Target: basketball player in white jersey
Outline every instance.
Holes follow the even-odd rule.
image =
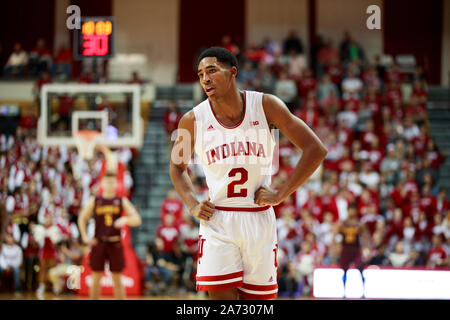
[[[277,297],[277,240],[275,214],[272,207],[282,202],[311,176],[326,156],[327,150],[311,129],[301,120],[292,114],[280,99],[272,95],[249,91],[241,91],[237,88],[236,79],[238,70],[236,57],[225,48],[213,47],[202,52],[198,61],[198,74],[200,83],[208,98],[183,116],[178,127],[178,135],[172,151],[170,167],[170,175],[175,188],[193,216],[200,220],[197,279],[197,291],[208,291],[210,298],[215,300],[254,299],[272,299]],[[303,151],[302,156],[290,177],[278,191],[270,189],[271,179],[270,172],[274,145],[269,126],[275,126],[295,145]],[[186,170],[194,149],[201,162],[209,191],[209,200],[199,202]]]

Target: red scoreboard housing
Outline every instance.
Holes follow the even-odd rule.
[[[81,28],[74,31],[74,58],[80,60],[86,58],[112,58],[114,55],[114,19],[111,17],[81,17],[80,24]]]

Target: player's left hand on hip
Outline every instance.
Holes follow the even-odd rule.
[[[114,227],[118,229],[122,228],[123,226],[127,225],[128,221],[127,217],[125,216],[118,218],[114,223]]]
[[[271,206],[277,205],[282,202],[280,198],[279,197],[278,193],[269,188],[265,186],[261,186],[255,193],[255,203],[261,206],[268,205],[273,205]]]

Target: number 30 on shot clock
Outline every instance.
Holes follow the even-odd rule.
[[[109,58],[113,57],[114,51],[114,21],[112,17],[81,17],[81,28],[74,31],[74,55],[76,59],[93,58],[97,57],[100,58]]]

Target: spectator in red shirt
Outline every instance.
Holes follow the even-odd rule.
[[[386,234],[386,242],[391,243],[395,242],[402,238],[403,223],[404,217],[403,213],[401,208],[396,207],[394,210],[393,217],[391,221],[388,221],[387,226],[386,224],[387,229]]]
[[[338,221],[339,219],[339,211],[337,205],[335,196],[332,193],[332,187],[330,183],[325,181],[322,185],[322,189],[321,200],[323,207],[323,212],[327,211],[331,213],[333,217],[333,223]]]
[[[304,106],[300,109],[296,110],[294,114],[305,122],[309,127],[314,128],[318,125],[319,116],[320,116],[319,112],[315,98],[308,98],[305,102]]]
[[[419,98],[417,97],[419,96],[411,95],[409,102],[410,103],[406,106],[405,115],[411,117],[415,123],[423,124],[426,121],[427,117],[427,113],[426,106],[422,104],[419,103]]]
[[[401,83],[403,79],[403,77],[399,70],[398,65],[394,63],[388,68],[388,69],[385,74],[385,81],[388,85],[394,82]]]
[[[334,126],[336,123],[336,117],[341,108],[341,102],[338,96],[335,92],[334,90],[330,89],[330,91],[328,97],[326,98],[321,102],[322,106],[322,110],[324,114],[326,117],[326,119],[329,124]]]
[[[280,218],[281,216],[281,212],[287,208],[292,212],[293,212],[293,215],[294,219],[298,220],[300,217],[299,211],[298,213],[292,197],[287,197],[282,203],[276,206],[274,206],[274,210],[276,218]]]
[[[168,190],[167,197],[161,204],[160,213],[161,222],[165,221],[165,216],[168,214],[172,214],[174,217],[175,221],[174,221],[176,225],[178,225],[182,222],[183,204],[181,200],[177,197],[177,195],[176,191],[172,188]]]
[[[429,184],[425,184],[422,188],[422,193],[419,200],[420,207],[426,212],[427,216],[431,219],[437,211],[437,206],[436,199],[437,198],[432,195],[431,194],[431,187]]]
[[[339,142],[347,147],[351,147],[353,143],[354,139],[354,133],[352,129],[347,126],[346,121],[344,118],[338,119],[336,131],[337,139]]]
[[[170,101],[169,104],[168,109],[164,114],[164,124],[167,135],[170,141],[170,137],[173,131],[177,129],[178,125],[179,122],[182,116],[182,113],[178,110],[177,105],[175,101]]]
[[[316,193],[312,188],[310,191],[309,189],[308,200],[303,204],[302,209],[302,213],[303,215],[303,211],[308,210],[311,214],[312,217],[319,222],[322,222],[323,219],[324,207],[321,200],[320,196],[316,195]]]
[[[343,150],[341,158],[339,159],[336,167],[339,173],[339,174],[343,173],[347,176],[356,170],[356,162],[353,158],[350,153],[350,149],[348,147],[344,147]]]
[[[373,120],[371,119],[370,119],[366,121],[365,126],[365,131],[364,131],[360,134],[360,138],[362,149],[366,150],[370,150],[372,145],[373,140],[377,139],[378,140],[377,136],[377,132],[375,130],[375,125]]]
[[[339,89],[341,86],[342,79],[344,72],[344,71],[337,56],[333,56],[330,61],[329,64],[325,69],[326,73],[330,74],[331,78],[331,80]]]
[[[332,39],[327,39],[325,43],[318,51],[317,57],[319,65],[322,67],[320,68],[326,68],[330,63],[333,58],[335,58],[339,59],[339,51],[333,44],[333,43]]]
[[[374,234],[376,227],[379,221],[384,219],[381,214],[379,214],[377,206],[374,202],[373,202],[369,204],[366,214],[361,217],[360,222],[364,225],[366,230],[368,231],[371,236]]]
[[[72,66],[73,59],[72,55],[72,51],[68,46],[64,45],[62,45],[54,59],[52,66],[52,75],[56,77],[59,73],[62,77],[61,80],[66,80],[71,78]]]
[[[434,234],[432,238],[432,247],[428,254],[427,262],[427,266],[432,268],[447,267],[449,263],[448,264],[448,259],[447,254],[444,248],[443,247],[443,242],[442,235],[438,234]]]
[[[318,83],[314,76],[313,72],[311,68],[307,68],[304,72],[302,77],[301,78],[298,82],[297,86],[298,88],[299,96],[304,99],[308,96],[309,91],[314,91],[317,89]]]
[[[371,196],[370,192],[367,188],[362,191],[360,196],[357,199],[357,204],[356,202],[357,208],[358,218],[360,218],[363,216],[367,215],[369,212],[369,207],[373,202],[374,204],[374,200]]]
[[[234,43],[233,43],[230,35],[223,35],[222,39],[221,40],[221,47],[225,48],[231,52],[236,56],[240,54],[240,50],[238,46]]]
[[[441,154],[435,144],[433,139],[429,139],[427,143],[425,151],[425,155],[424,157],[428,159],[430,162],[430,166],[435,169],[438,170],[443,162],[445,161],[445,157]]]
[[[19,121],[19,126],[26,129],[36,128],[37,124],[37,117],[35,116],[35,112],[33,107],[27,107],[29,108],[25,108],[21,109],[22,112],[21,117]]]
[[[428,94],[426,90],[423,89],[422,81],[420,80],[415,80],[413,83],[413,89],[411,93],[410,98],[413,96],[417,98],[418,100],[418,104],[425,106],[426,103],[428,98]]]
[[[386,103],[388,107],[392,108],[394,104],[394,100],[398,99],[401,103],[403,97],[400,85],[397,81],[392,81],[394,82],[389,83],[386,90],[384,95],[385,99],[385,103]]]
[[[449,208],[450,210],[450,202],[446,197],[446,189],[444,188],[440,188],[436,198],[436,213],[440,214],[444,214]]]
[[[180,233],[179,229],[175,224],[175,218],[173,214],[169,213],[164,216],[162,224],[158,227],[156,233],[158,237],[162,239],[164,243],[164,247],[163,251],[166,253],[170,253],[173,252],[173,247],[174,243],[178,240]]]
[[[256,66],[264,57],[266,53],[265,49],[264,48],[259,46],[254,43],[251,43],[244,53],[247,58],[251,61],[252,61],[254,66]]]
[[[416,156],[423,157],[426,147],[430,138],[428,134],[427,129],[425,124],[422,124],[419,128],[419,135],[414,137],[411,142],[412,142]]]
[[[418,192],[411,192],[408,201],[402,208],[403,213],[404,211],[405,217],[408,216],[412,218],[414,224],[417,224],[419,220],[419,216],[422,209],[419,202],[419,196]]]
[[[421,211],[419,216],[419,220],[416,226],[416,231],[415,238],[417,242],[421,249],[425,249],[428,245],[430,241],[432,234],[432,224],[426,213],[423,211]]]
[[[363,73],[361,77],[364,83],[367,87],[371,86],[375,88],[377,90],[381,89],[381,81],[379,77],[377,69],[374,67],[369,66]]]

